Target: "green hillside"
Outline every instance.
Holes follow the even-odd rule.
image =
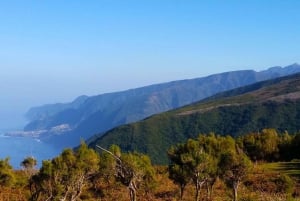
[[[140,122],[124,125],[111,130],[107,132],[101,137],[92,142],[91,146],[98,144],[105,147],[115,144],[119,145],[123,150],[130,151],[138,151],[150,155],[154,163],[163,164],[167,162],[166,150],[172,145],[184,141],[189,138],[193,138],[197,136],[201,133],[208,133],[213,132],[222,135],[229,135],[236,136],[251,132],[255,132],[265,128],[274,128],[281,132],[286,131],[290,133],[294,133],[300,130],[300,74],[296,74],[291,76],[275,79],[258,83],[226,92],[207,99],[203,101],[181,108],[150,117]]]

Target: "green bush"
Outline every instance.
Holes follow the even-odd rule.
[[[278,194],[279,193],[287,193],[289,194],[293,192],[294,187],[295,183],[294,182],[288,175],[284,174],[280,174],[278,177],[274,178],[273,182],[276,184]]]

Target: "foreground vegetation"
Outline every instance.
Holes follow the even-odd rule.
[[[293,201],[300,200],[300,165],[299,158],[300,134],[290,135],[286,132],[279,135],[274,129],[265,129],[258,133],[251,133],[235,139],[229,136],[219,136],[212,133],[207,135],[203,134],[194,139],[190,139],[183,143],[170,147],[167,153],[169,160],[169,166],[162,166],[152,165],[149,157],[141,153],[132,152],[128,153],[122,152],[118,146],[113,145],[108,149],[97,147],[99,154],[84,143],[76,150],[66,149],[57,157],[43,162],[40,169],[36,169],[36,160],[30,156],[21,162],[22,170],[13,170],[9,163],[9,158],[0,160],[0,200],[19,201],[31,200],[29,201],[61,200],[70,201],[81,200],[94,201],[99,200],[103,201],[114,200],[124,201],[149,200],[158,201],[167,200],[171,201],[180,200],[194,201],[207,200],[221,201],[238,200],[249,201],[254,200],[269,201],[281,201],[286,200]]]

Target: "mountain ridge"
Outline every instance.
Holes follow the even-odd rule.
[[[238,87],[247,85],[255,82],[296,72],[300,72],[300,67],[297,63],[283,68],[283,67],[274,68],[270,71],[267,70],[258,72],[251,70],[232,71],[211,75],[205,77],[181,80],[151,85],[119,92],[107,93],[89,97],[83,96],[68,104],[51,105],[44,107],[36,107],[28,111],[27,116],[31,118],[31,122],[25,126],[24,131],[34,131],[43,130],[50,131],[54,127],[58,127],[63,124],[69,128],[59,133],[46,132],[40,136],[41,139],[56,144],[60,141],[59,138],[67,139],[71,143],[63,145],[68,145],[73,146],[79,143],[79,138],[87,139],[94,134],[103,132],[120,125],[137,121],[158,113],[163,112],[195,102],[217,93]]]

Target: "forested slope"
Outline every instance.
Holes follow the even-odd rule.
[[[212,132],[223,135],[237,136],[244,133],[257,132],[264,128],[274,128],[280,132],[287,131],[290,133],[294,133],[300,130],[300,73],[295,75],[259,83],[242,88],[236,89],[200,102],[175,110],[156,115],[136,123],[129,124],[118,127],[109,131],[102,136],[91,143],[91,146],[98,144],[105,147],[115,144],[119,145],[123,150],[130,151],[137,151],[148,154],[155,163],[163,164],[167,162],[166,150],[172,145],[184,141],[189,138],[193,138],[197,136],[201,133],[208,133]]]

